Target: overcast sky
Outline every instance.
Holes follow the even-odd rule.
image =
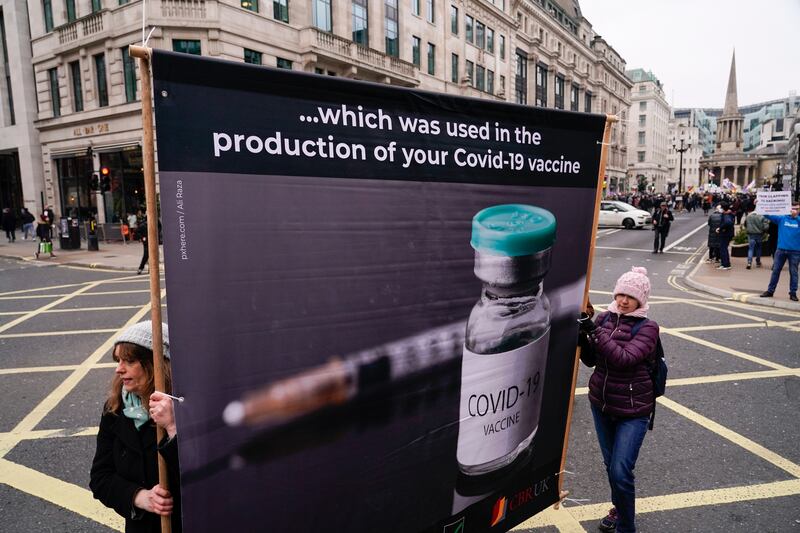
[[[579,0],[583,14],[593,27],[626,61],[627,69],[640,68],[651,70],[663,84],[667,100],[674,107],[723,107],[726,91],[732,53],[735,47],[739,106],[787,97],[790,91],[800,91],[800,0]]]

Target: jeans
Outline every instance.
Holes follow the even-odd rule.
[[[653,251],[663,251],[665,243],[665,241],[669,231],[669,228],[656,228],[654,231],[654,242]]]
[[[719,239],[720,245],[719,249],[720,253],[721,265],[723,267],[731,267],[729,249],[729,244],[731,240],[731,236],[726,236],[720,235]]]
[[[790,294],[796,294],[798,286],[798,265],[800,262],[800,251],[782,249],[778,248],[775,253],[773,262],[773,266],[769,285],[767,291],[774,293],[778,283],[783,267],[788,258],[789,264],[790,285],[789,290]]]
[[[634,418],[614,418],[602,413],[600,408],[592,404],[591,407],[596,431],[611,489],[612,502],[617,511],[618,516],[616,529],[617,533],[635,533],[635,503],[634,468],[649,422],[649,416]]]
[[[757,264],[761,265],[761,259],[762,235],[748,235],[749,242],[748,243],[748,250],[747,263],[749,266],[752,262],[753,256],[755,255]]]
[[[35,235],[33,225],[33,223],[26,223],[22,225],[23,234],[23,238],[27,240],[29,233],[33,238]]]

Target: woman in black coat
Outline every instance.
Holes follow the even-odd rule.
[[[130,326],[116,340],[112,356],[117,363],[110,393],[102,414],[97,440],[97,447],[90,475],[90,487],[95,498],[125,518],[127,533],[156,533],[161,531],[160,516],[171,516],[172,532],[181,532],[180,505],[180,483],[177,447],[177,434],[171,397],[154,390],[152,323],[147,321]],[[166,324],[162,324],[164,346],[166,390],[171,393],[168,330]],[[169,491],[158,484],[157,452],[166,460],[169,477]],[[164,429],[167,434],[160,443],[156,443],[156,424]]]

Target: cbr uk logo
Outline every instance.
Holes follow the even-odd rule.
[[[506,517],[508,510],[513,511],[522,506],[530,502],[548,489],[548,484],[550,476],[516,493],[509,499],[504,496],[499,498],[494,505],[490,524],[491,528],[503,521]]]
[[[464,533],[465,529],[464,527],[465,521],[465,517],[461,517],[456,521],[450,524],[445,525],[441,533]]]

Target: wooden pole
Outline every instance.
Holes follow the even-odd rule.
[[[153,362],[155,386],[156,390],[166,392],[165,387],[163,343],[155,341],[162,338],[161,296],[159,270],[159,231],[155,176],[152,89],[150,66],[151,49],[144,47],[130,45],[129,56],[138,58],[142,88],[143,156],[148,230],[147,234],[149,262],[151,317],[153,330]],[[158,463],[159,485],[169,490],[167,466],[163,457],[157,453]],[[161,516],[161,533],[171,533],[171,516]],[[165,433],[163,428],[157,426],[157,442],[161,442]]]
[[[619,120],[615,115],[607,115],[604,131],[598,173],[596,193],[592,227],[592,235],[590,243],[590,253],[588,259],[586,281],[581,311],[585,310],[589,301],[589,294],[597,234],[596,230],[598,222],[600,204],[602,197],[602,186],[605,176],[609,140],[610,140],[612,124]],[[573,373],[570,398],[568,408],[561,464],[558,472],[564,472],[574,403],[574,394],[578,373],[578,366],[580,358],[580,346],[576,350],[573,366]],[[563,475],[558,476],[559,502],[554,505],[556,509],[559,505],[561,500],[568,495],[568,491],[562,491]]]

